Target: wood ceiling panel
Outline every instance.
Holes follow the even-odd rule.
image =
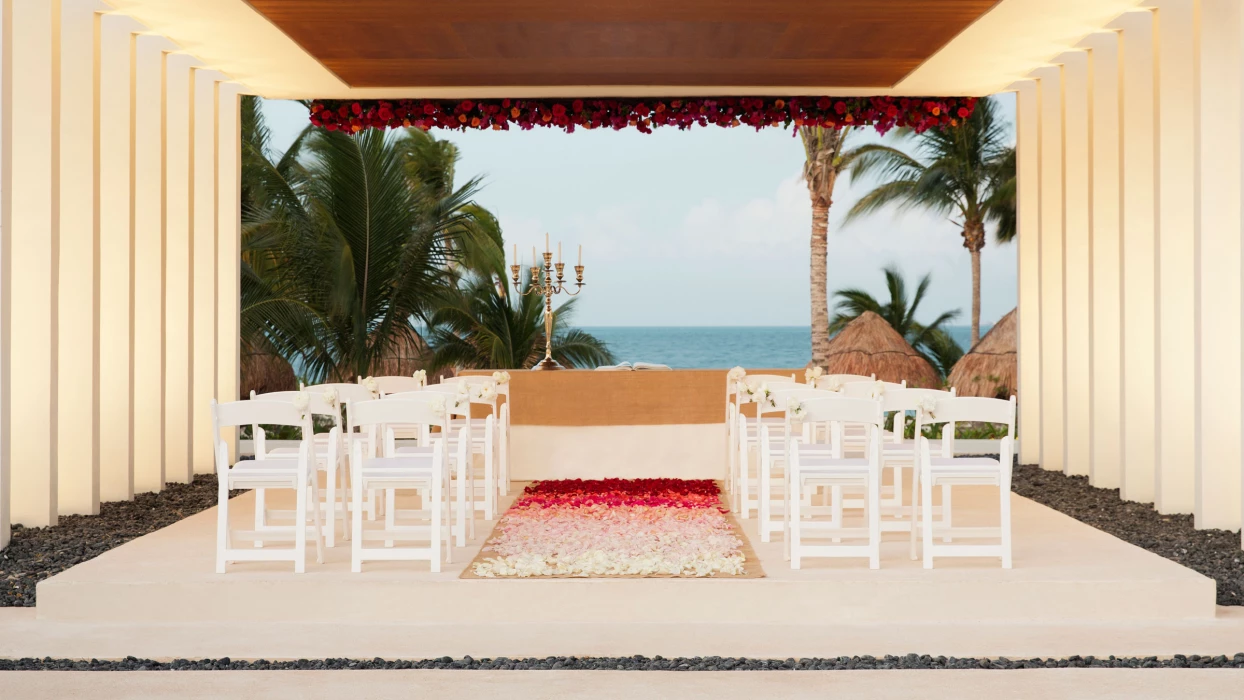
[[[998,2],[993,0],[523,0],[249,0],[251,5],[352,87],[588,85],[749,86],[821,86],[864,87],[893,85]]]

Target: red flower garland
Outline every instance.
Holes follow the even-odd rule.
[[[576,99],[429,100],[425,99],[373,100],[317,100],[311,104],[310,121],[316,126],[353,133],[365,128],[478,129],[508,130],[512,124],[524,130],[539,126],[560,128],[569,133],[578,127],[623,129],[632,127],[645,134],[659,126],[674,126],[680,129],[713,124],[721,127],[750,126],[758,130],[766,126],[815,125],[833,128],[871,125],[881,134],[894,127],[910,127],[919,132],[934,127],[954,126],[972,114],[977,97],[802,97],[787,98],[759,97]]]

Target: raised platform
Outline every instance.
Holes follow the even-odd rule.
[[[456,551],[455,563],[432,575],[424,562],[373,562],[360,575],[349,572],[349,546],[329,548],[324,566],[309,561],[306,574],[295,575],[287,563],[236,563],[225,576],[213,573],[214,510],[204,512],[118,548],[39,584],[37,613],[39,620],[98,623],[292,622],[349,624],[378,623],[423,625],[654,624],[834,625],[889,623],[995,624],[1016,622],[1098,624],[1214,619],[1214,581],[1021,497],[1014,496],[1015,569],[1004,570],[988,559],[948,559],[929,571],[909,559],[906,534],[887,534],[880,571],[867,570],[866,560],[808,560],[802,571],[792,571],[783,559],[781,542],[760,543],[751,520],[741,521],[768,577],[751,580],[630,579],[462,580],[457,577],[492,527],[481,523],[474,546]],[[992,518],[993,496],[985,489],[956,490],[956,523]],[[238,526],[251,520],[252,495],[236,498]]]

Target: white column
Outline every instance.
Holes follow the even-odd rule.
[[[7,433],[5,444],[10,470],[11,521],[30,526],[45,526],[57,523],[58,507],[56,414],[57,410],[56,355],[59,210],[60,131],[59,92],[60,5],[46,0],[5,0],[3,28],[3,170],[0,176],[0,189],[3,193],[3,272],[3,293],[7,306],[5,340],[6,387],[11,401]],[[11,303],[14,294],[20,294],[20,303]]]
[[[165,291],[164,258],[164,170],[163,148],[164,52],[177,48],[163,37],[153,35],[135,35],[133,112],[134,192],[134,477],[134,492],[160,491],[164,484],[164,305]]]
[[[194,473],[210,473],[213,469],[210,403],[217,392],[216,337],[217,279],[217,202],[216,198],[217,170],[216,129],[217,125],[216,82],[225,77],[216,71],[197,69],[193,72],[192,95],[192,292],[193,315],[192,326],[192,456]]]
[[[1063,173],[1062,85],[1061,66],[1051,66],[1034,71],[1033,76],[1039,79],[1040,103],[1040,254],[1041,376],[1042,433],[1041,467],[1062,472],[1064,466],[1064,403],[1063,260]]]
[[[165,56],[165,142],[164,161],[165,183],[165,311],[164,344],[165,392],[164,405],[165,477],[168,482],[189,482],[193,474],[191,458],[191,339],[193,311],[191,303],[192,268],[191,263],[192,208],[191,199],[191,162],[192,154],[191,121],[193,67],[198,63],[186,54],[170,53]]]
[[[1063,67],[1064,211],[1064,275],[1063,306],[1064,328],[1064,432],[1064,473],[1076,475],[1090,474],[1092,422],[1091,399],[1091,214],[1090,195],[1091,146],[1088,54],[1083,51],[1070,51],[1058,58]]]
[[[58,300],[58,509],[60,514],[96,514],[100,504],[99,475],[98,392],[99,312],[97,286],[99,275],[99,207],[96,189],[97,161],[95,91],[96,11],[103,8],[97,0],[58,0],[61,4],[61,30],[60,213],[61,221]]]
[[[1012,85],[1016,92],[1017,189],[1018,303],[1018,429],[1021,464],[1038,464],[1041,459],[1041,350],[1040,317],[1040,221],[1039,177],[1040,119],[1039,91],[1036,80],[1023,80]]]
[[[1155,505],[1160,513],[1186,513],[1194,510],[1195,456],[1196,404],[1196,331],[1194,322],[1195,254],[1194,224],[1197,200],[1197,74],[1195,13],[1200,0],[1161,0],[1155,16],[1158,45],[1159,140],[1158,169],[1158,361],[1159,379],[1157,407],[1159,444],[1155,478]]]
[[[240,217],[241,179],[240,84],[232,83],[218,83],[218,121],[217,140],[218,164],[218,198],[217,239],[218,244],[217,357],[217,400],[222,402],[238,400],[240,378],[240,255],[241,221]],[[231,459],[235,459],[236,445],[230,439]],[[230,434],[235,437],[236,431],[231,429]]]
[[[105,501],[129,500],[133,494],[133,303],[132,270],[133,240],[131,122],[132,33],[142,28],[128,17],[112,14],[100,15],[99,97],[100,211],[100,477],[101,499]]]
[[[1201,12],[1199,145],[1200,167],[1198,286],[1197,326],[1199,423],[1195,481],[1195,523],[1200,528],[1238,529],[1241,524],[1241,427],[1244,423],[1241,324],[1243,309],[1241,298],[1242,250],[1241,241],[1242,156],[1241,131],[1244,115],[1241,100],[1244,31],[1238,0],[1201,0]]]
[[[1092,464],[1089,481],[1099,488],[1119,488],[1123,455],[1122,430],[1122,304],[1120,254],[1121,249],[1120,210],[1121,203],[1120,118],[1120,70],[1117,33],[1099,32],[1089,36],[1080,44],[1090,50],[1092,137],[1091,203],[1092,293],[1091,316],[1092,330]]]
[[[1127,500],[1150,502],[1154,500],[1157,440],[1157,311],[1156,210],[1158,198],[1156,183],[1158,122],[1153,15],[1147,11],[1132,11],[1119,17],[1115,23],[1120,29],[1120,53],[1123,66],[1122,155],[1123,306],[1124,458],[1121,480],[1121,496]]]

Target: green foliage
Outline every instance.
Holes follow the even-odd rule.
[[[831,334],[837,334],[850,322],[868,310],[881,317],[893,328],[944,377],[963,354],[962,350],[942,327],[958,316],[959,310],[945,311],[928,324],[916,322],[916,314],[931,282],[931,275],[926,274],[920,281],[912,295],[908,297],[906,282],[899,270],[892,265],[883,268],[889,300],[883,303],[864,290],[856,288],[844,288],[833,293],[837,300],[834,317],[829,328]]]

